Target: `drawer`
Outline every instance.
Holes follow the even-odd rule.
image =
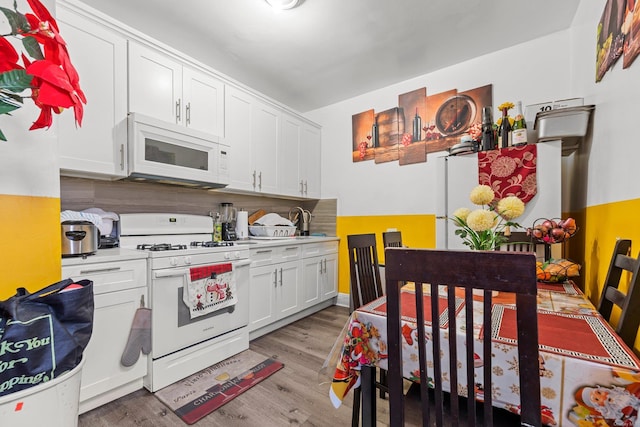
[[[302,252],[301,245],[289,245],[285,246],[276,246],[251,249],[250,252],[251,266],[255,267],[299,259],[300,259]]]
[[[338,252],[338,242],[325,242],[323,243],[319,243],[307,244],[303,246],[303,256],[304,258],[316,256],[321,256],[329,254]]]
[[[94,293],[95,295],[139,287],[146,287],[146,260],[136,260],[89,264],[62,267],[62,275],[63,279],[70,278],[77,280],[87,279],[94,281]]]

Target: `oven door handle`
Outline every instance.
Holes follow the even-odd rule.
[[[189,274],[189,269],[167,269],[169,270],[164,270],[153,272],[154,278],[164,278],[171,277],[184,276],[188,274]]]
[[[190,273],[189,269],[169,269],[157,271],[153,273],[154,278],[162,278],[184,276]],[[242,267],[250,265],[251,259],[241,260],[242,261],[233,262],[233,267],[236,268]]]

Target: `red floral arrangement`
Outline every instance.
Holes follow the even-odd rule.
[[[26,0],[34,13],[23,14],[18,11],[16,1],[14,0],[12,10],[0,6],[0,10],[4,14],[11,29],[10,33],[0,35],[0,114],[8,114],[21,107],[25,98],[31,98],[41,111],[39,116],[29,129],[31,130],[50,127],[52,123],[52,112],[58,114],[66,108],[73,108],[76,124],[81,127],[83,112],[83,104],[86,104],[86,98],[80,87],[78,74],[70,60],[65,41],[60,35],[57,22],[39,0]],[[19,53],[6,38],[11,37],[21,40],[23,48],[29,56]],[[26,96],[21,94],[31,88],[31,96]],[[6,141],[6,137],[0,129],[0,140]]]

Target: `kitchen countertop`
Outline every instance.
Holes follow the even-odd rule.
[[[334,236],[296,236],[298,237],[293,237],[274,239],[255,239],[251,238],[240,241],[235,241],[237,245],[248,247],[249,249],[258,247],[277,246],[319,243],[335,241],[339,241],[339,238]]]
[[[62,266],[71,266],[129,260],[140,259],[146,259],[149,253],[133,249],[113,248],[111,249],[99,249],[96,254],[87,256],[86,258],[80,257],[62,257]],[[239,246],[249,248],[264,247],[283,246],[287,245],[320,243],[334,241],[338,241],[339,237],[331,236],[324,237],[320,236],[300,236],[296,237],[277,239],[249,239],[235,242]]]
[[[79,256],[77,257],[62,257],[62,267],[90,264],[139,259],[146,259],[149,253],[133,249],[113,248],[110,249],[99,249],[94,255],[90,255],[85,258]]]

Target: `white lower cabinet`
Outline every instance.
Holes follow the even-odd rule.
[[[92,336],[83,354],[85,362],[82,372],[80,399],[80,414],[123,396],[142,387],[142,381],[147,372],[147,356],[141,353],[139,359],[133,366],[125,367],[121,365],[120,360],[126,345],[136,310],[147,301],[146,272],[146,259],[76,265],[61,268],[63,277],[76,280],[87,279],[94,281],[94,319]]]
[[[282,246],[261,246],[251,250],[250,297],[250,333],[262,329],[256,336],[277,328],[297,318],[312,312],[314,307],[321,308],[323,303],[329,304],[328,300],[337,295],[337,260],[338,244],[335,240],[330,242],[302,244]]]
[[[250,317],[249,328],[250,332],[275,322],[299,311],[301,303],[300,290],[301,277],[300,254],[300,245],[293,246],[264,248],[252,251],[251,258],[252,262],[250,276]]]
[[[305,245],[303,251],[303,308],[310,307],[337,295],[337,258],[338,246],[337,242],[328,242]]]

